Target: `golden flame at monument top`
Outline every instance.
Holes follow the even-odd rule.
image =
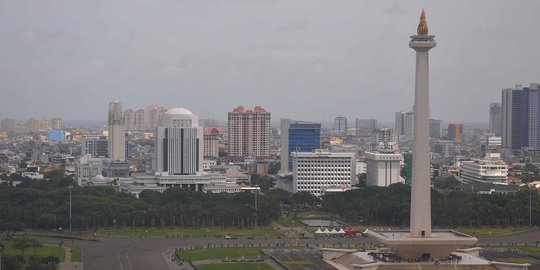
[[[428,27],[425,12],[423,8],[420,18],[420,22],[417,29],[417,34],[420,36],[424,36],[428,35]]]

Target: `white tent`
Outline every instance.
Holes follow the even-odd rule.
[[[331,232],[327,229],[329,228],[325,228],[322,232],[322,233],[327,234],[329,234]]]
[[[330,232],[330,234],[338,234],[338,233],[335,229],[334,227]]]
[[[346,232],[342,229],[344,228],[340,228],[340,230],[336,232],[339,234],[346,234]]]
[[[315,233],[316,234],[322,234],[323,233],[319,227]]]

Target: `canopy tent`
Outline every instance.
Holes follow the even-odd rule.
[[[328,234],[331,232],[327,229],[329,228],[325,228],[322,232],[323,233]]]
[[[345,227],[344,232],[349,233],[357,233],[358,231],[357,229],[353,228],[346,228]]]
[[[315,234],[322,234],[323,232],[323,230],[322,232],[320,228],[318,228],[316,232],[315,230]]]
[[[336,232],[339,234],[346,234],[346,232],[342,229],[344,228],[340,228],[340,230]]]
[[[334,227],[330,232],[330,234],[338,234],[338,233]]]

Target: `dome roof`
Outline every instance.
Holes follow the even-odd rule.
[[[186,115],[195,116],[192,112],[184,108],[176,107],[178,108],[173,108],[167,111],[165,114],[170,115]]]

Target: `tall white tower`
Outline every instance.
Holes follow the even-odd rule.
[[[431,230],[430,167],[429,122],[429,64],[428,51],[437,45],[433,35],[428,35],[428,28],[424,9],[421,14],[420,21],[417,31],[417,35],[411,36],[411,40],[408,46],[416,51],[415,101],[414,106],[414,130],[413,153],[414,153],[412,179],[411,204],[410,227],[410,237],[431,237]]]
[[[170,175],[193,175],[202,170],[203,148],[203,133],[198,124],[198,119],[193,113],[186,109],[182,108],[174,108],[167,111],[163,116],[161,125],[157,128],[156,139],[156,172],[166,173]]]
[[[115,100],[109,103],[108,114],[108,153],[110,159],[115,160],[124,161],[126,158],[126,151],[125,128],[125,124],[122,109],[122,105],[119,101]]]

